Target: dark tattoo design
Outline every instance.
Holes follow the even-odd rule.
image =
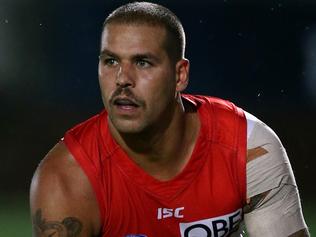
[[[268,194],[270,192],[268,191],[257,195],[250,198],[249,202],[246,206],[245,205],[243,209],[244,213],[248,213],[252,211]]]
[[[42,217],[42,210],[38,209],[33,217],[33,223],[34,233],[36,237],[78,237],[82,230],[82,224],[79,219],[78,219],[74,217],[68,217],[64,218],[62,222],[56,221],[48,221]]]

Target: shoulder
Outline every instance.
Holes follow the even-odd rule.
[[[48,188],[52,185],[57,186],[65,190],[63,191],[75,191],[76,185],[67,185],[70,184],[80,183],[85,184],[83,180],[85,176],[83,172],[80,167],[71,154],[65,145],[63,141],[61,141],[53,147],[39,164],[34,175],[33,180],[32,186],[36,188],[37,187],[49,184]]]
[[[296,185],[288,156],[284,147],[279,138],[271,128],[251,114],[245,112],[247,120],[247,183],[248,197],[254,196],[279,186],[282,183],[286,183]]]
[[[49,220],[61,220],[65,218],[74,217],[82,223],[83,227],[83,232],[90,233],[95,232],[99,224],[99,217],[96,199],[93,191],[88,179],[82,170],[68,150],[64,143],[61,141],[46,155],[39,165],[33,177],[30,192],[30,198],[32,214],[38,217],[39,214],[44,217]]]
[[[239,129],[246,129],[245,116],[244,111],[240,107],[236,106],[233,102],[219,98],[215,97],[198,95],[183,95],[184,98],[190,101],[199,109],[202,118],[208,120],[212,120],[212,122],[218,125],[218,127],[228,128],[232,128],[234,130]],[[242,131],[239,130],[238,133]]]
[[[277,135],[270,127],[260,120],[254,116],[249,113],[245,112],[247,123],[247,171],[248,179],[254,175],[252,174],[259,174],[259,171],[268,174],[277,170],[289,176],[293,176],[287,152],[281,141]],[[261,177],[267,177],[265,175]],[[275,175],[271,176],[274,177]]]
[[[80,123],[75,126],[67,131],[66,134],[66,136],[70,135],[79,141],[84,138],[89,138],[94,135],[95,132],[98,131],[99,126],[101,121],[106,118],[106,112],[104,109],[103,111]]]
[[[247,132],[248,148],[254,147],[254,146],[273,144],[280,146],[282,146],[282,144],[279,138],[275,132],[267,125],[262,121],[253,115],[245,111],[244,111],[247,123]]]
[[[94,167],[94,158],[98,157],[98,156],[102,134],[107,134],[106,117],[106,112],[104,111],[98,114],[68,130],[64,135],[63,142],[66,146],[69,151],[82,168],[87,169]]]
[[[236,105],[230,101],[216,97],[201,95],[195,95],[185,94],[181,96],[199,107],[201,105],[211,106],[216,109],[223,111],[234,111],[239,108]]]

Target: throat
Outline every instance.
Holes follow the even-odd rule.
[[[197,113],[186,114],[186,120],[183,127],[177,128],[173,134],[162,135],[148,146],[143,144],[141,153],[136,150],[138,149],[130,149],[130,147],[125,147],[124,149],[132,160],[149,175],[160,181],[167,181],[173,179],[183,171],[191,158],[199,135],[200,127],[200,122]],[[148,145],[148,141],[144,140],[143,141]]]

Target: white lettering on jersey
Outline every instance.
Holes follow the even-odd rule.
[[[180,229],[181,237],[197,237],[195,236],[204,237],[223,237],[227,236],[232,232],[236,230],[242,218],[242,211],[243,210],[239,209],[232,213],[225,215],[213,218],[200,220],[198,221],[187,223],[180,223],[179,225]]]
[[[179,218],[183,218],[183,214],[181,214],[181,210],[182,212],[184,209],[184,207],[180,207],[175,209],[167,208],[158,208],[157,213],[157,218],[158,220],[161,219],[172,217]]]

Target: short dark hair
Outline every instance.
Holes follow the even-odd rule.
[[[103,26],[103,31],[107,24],[113,23],[134,24],[143,24],[153,26],[160,26],[166,29],[167,35],[165,42],[165,45],[167,53],[171,59],[177,61],[184,57],[185,51],[185,35],[183,27],[180,21],[176,15],[168,9],[158,4],[146,2],[134,2],[123,5],[112,12],[105,20]]]

